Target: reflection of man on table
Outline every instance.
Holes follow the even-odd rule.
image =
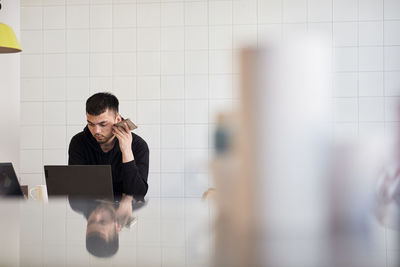
[[[77,212],[83,214],[87,221],[86,236],[86,249],[93,255],[99,257],[109,257],[114,255],[118,251],[119,245],[119,233],[123,227],[130,228],[130,223],[137,218],[132,217],[132,211],[142,207],[145,203],[141,201],[136,201],[131,198],[133,197],[124,194],[120,202],[112,202],[99,200],[87,199],[75,197],[69,197],[69,202],[72,209]]]
[[[142,200],[147,192],[148,188],[147,182],[149,166],[149,150],[147,144],[142,138],[130,131],[126,122],[124,127],[119,127],[114,125],[122,120],[121,116],[118,112],[119,101],[115,96],[109,93],[97,93],[89,98],[86,103],[86,109],[87,125],[82,132],[75,135],[72,139],[69,146],[69,165],[111,165],[112,171],[113,188],[114,194],[117,198],[121,198],[123,194],[133,197],[138,200]]]

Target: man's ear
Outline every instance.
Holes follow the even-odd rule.
[[[118,112],[116,118],[116,123],[120,122],[121,120],[122,122],[122,118],[120,114]]]

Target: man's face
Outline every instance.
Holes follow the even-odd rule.
[[[121,121],[121,118],[119,114],[114,114],[116,113],[107,109],[106,111],[101,114],[96,116],[86,113],[87,119],[88,127],[92,135],[100,145],[106,143],[112,139],[114,135],[113,136],[112,130],[113,124],[117,123],[117,122]]]
[[[87,223],[87,236],[93,233],[97,233],[101,235],[104,239],[104,240],[108,241],[114,237],[120,230],[120,227],[116,220],[115,216],[115,212],[112,207],[100,206],[89,215]]]

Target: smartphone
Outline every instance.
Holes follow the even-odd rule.
[[[137,126],[128,118],[126,119],[125,119],[118,123],[114,124],[116,126],[124,127],[124,123],[127,123],[129,130],[131,130],[131,131],[137,128]]]

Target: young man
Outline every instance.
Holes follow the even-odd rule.
[[[142,200],[146,194],[148,189],[147,181],[149,166],[149,150],[147,144],[142,138],[135,134],[130,132],[127,124],[123,127],[114,126],[114,124],[120,122],[122,118],[118,111],[119,102],[115,96],[109,93],[97,93],[90,97],[86,103],[86,109],[87,125],[84,130],[73,137],[70,143],[68,165],[111,165],[114,195],[119,199],[124,195],[132,196],[137,200]]]

